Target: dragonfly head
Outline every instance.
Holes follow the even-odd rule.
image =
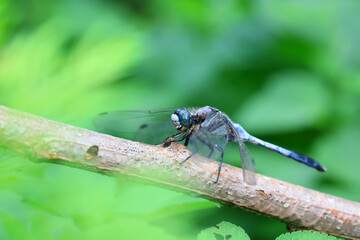
[[[177,109],[171,116],[171,118],[172,122],[177,130],[182,131],[186,130],[187,129],[191,126],[192,122],[192,119],[190,114],[188,110],[186,109]]]

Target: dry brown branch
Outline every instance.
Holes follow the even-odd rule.
[[[121,174],[144,180],[150,183],[195,195],[204,197],[213,201],[247,210],[279,220],[285,223],[292,229],[306,229],[319,231],[338,236],[354,239],[360,239],[360,203],[355,202],[315,191],[257,174],[257,185],[249,185],[242,181],[242,169],[224,164],[222,173],[218,183],[214,184],[217,174],[218,162],[200,157],[188,161],[182,165],[178,164],[190,154],[187,148],[178,144],[173,144],[167,148],[139,143],[56,122],[0,106],[0,144],[16,151],[28,157],[81,168],[91,171],[117,175]]]

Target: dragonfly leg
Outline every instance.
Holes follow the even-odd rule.
[[[188,131],[185,133],[186,134],[182,136],[177,139],[174,139],[174,142],[179,142],[185,140],[183,139],[188,139],[192,133],[192,131]]]
[[[177,137],[180,136],[180,135],[186,133],[184,132],[179,132],[175,134],[169,137],[168,137],[161,142],[161,143],[155,145],[164,145],[164,147],[168,147],[171,143],[172,142],[177,142],[178,140],[173,138]]]
[[[215,147],[213,147],[217,144],[214,144],[207,140],[201,137],[198,137],[199,140],[203,143],[209,147],[210,151],[209,155],[208,153],[208,157],[209,159],[212,155]]]
[[[190,136],[188,136],[185,140],[184,146],[188,147],[186,146],[188,146]]]
[[[214,144],[211,142],[201,137],[198,137],[199,140],[203,143],[209,147],[210,151],[209,155],[208,153],[208,157],[209,159],[212,155],[214,150],[214,148],[216,148],[220,151],[222,151],[222,149],[215,144]]]
[[[219,179],[222,165],[223,161],[224,152],[222,150],[221,155],[221,159],[218,171],[218,173],[216,181],[213,183],[217,183]]]
[[[221,159],[218,171],[217,179],[216,179],[215,183],[217,183],[219,179],[222,165],[223,162],[224,150],[216,144],[215,144],[208,140],[201,137],[198,137],[198,139],[209,147],[211,151],[209,155],[209,158],[212,154],[214,149],[215,148],[221,152]]]
[[[198,150],[198,146],[195,139],[192,141],[192,142],[195,148],[195,151],[190,154],[187,158],[180,163],[181,164],[185,163],[185,162],[196,154],[197,154]]]
[[[211,146],[213,145],[209,146],[210,150],[210,153],[208,154],[208,158],[211,158],[212,155],[214,150],[214,147]]]

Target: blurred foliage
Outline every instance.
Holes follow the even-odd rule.
[[[296,232],[288,233],[280,235],[276,240],[337,240],[344,239],[342,238],[337,238],[323,233],[307,231],[298,231]]]
[[[222,239],[239,240],[250,240],[249,236],[245,232],[242,228],[228,222],[223,221],[215,226],[216,227],[211,227],[204,230],[200,232],[197,238],[199,240],[218,240]],[[297,231],[295,232],[283,234],[276,238],[276,240],[332,240],[343,239],[341,238],[337,238],[323,233],[307,231]]]
[[[271,152],[257,147],[249,146],[259,173],[360,202],[359,175],[360,165],[358,147],[360,136],[360,31],[360,3],[354,0],[334,1],[269,1],[263,0],[189,1],[64,0],[60,1],[24,0],[0,0],[0,104],[55,120],[92,129],[92,119],[97,113],[110,110],[151,109],[179,106],[214,106],[227,113],[233,120],[258,137],[290,149],[310,155],[327,167],[328,172],[321,173]],[[57,165],[33,163],[4,149],[0,149],[0,239],[99,239],[129,238],[134,239],[193,239],[202,230],[224,220],[245,228],[251,239],[273,239],[287,230],[280,222],[226,207],[219,207],[208,201],[166,190]],[[227,163],[239,166],[240,162],[238,152],[234,146],[224,158]]]
[[[211,227],[204,230],[200,232],[197,239],[200,240],[211,240],[224,239],[245,240],[250,240],[249,236],[248,236],[242,228],[228,222],[222,222],[218,224],[217,223],[216,227]]]

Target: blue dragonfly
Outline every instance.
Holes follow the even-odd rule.
[[[327,170],[315,160],[307,156],[291,151],[255,137],[246,132],[240,124],[232,122],[230,118],[219,110],[213,107],[206,106],[204,107],[189,107],[169,110],[169,109],[153,111],[126,111],[108,112],[102,113],[95,117],[94,124],[104,132],[117,136],[133,139],[152,144],[158,144],[167,147],[173,142],[180,142],[184,141],[184,145],[191,147],[192,153],[180,163],[184,163],[198,153],[209,158],[216,159],[220,158],[220,162],[217,177],[215,183],[219,180],[224,154],[224,149],[229,142],[234,142],[238,144],[243,169],[244,179],[248,184],[256,184],[255,166],[254,161],[244,143],[247,142],[260,146],[281,154],[286,157],[291,158],[299,162],[323,172]]]

